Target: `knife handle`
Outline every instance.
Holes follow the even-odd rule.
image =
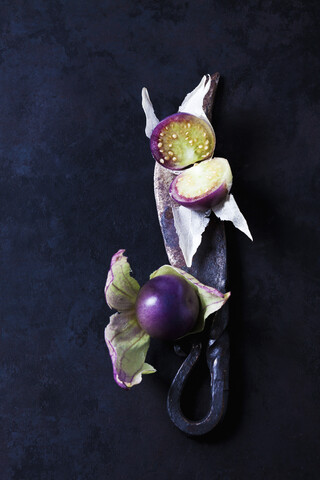
[[[167,403],[167,407],[169,415],[173,423],[182,431],[193,436],[205,434],[212,430],[223,419],[226,409],[228,397],[229,383],[229,335],[226,329],[228,318],[228,308],[226,304],[216,315],[210,332],[206,355],[211,379],[210,383],[211,395],[210,406],[208,414],[202,420],[194,421],[186,418],[181,409],[181,398],[183,389],[192,370],[200,356],[202,345],[200,342],[193,344],[189,354],[182,364],[175,377],[168,392]]]

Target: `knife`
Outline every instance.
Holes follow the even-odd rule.
[[[169,390],[167,400],[167,407],[170,418],[179,429],[189,435],[202,435],[212,430],[223,418],[226,410],[229,385],[229,337],[226,329],[228,322],[228,302],[219,311],[208,318],[206,323],[211,322],[210,330],[205,339],[203,335],[197,335],[191,346],[190,351],[174,378]],[[176,175],[156,162],[154,174],[154,190],[159,221],[168,258],[171,265],[183,269],[204,283],[218,289],[224,293],[226,287],[227,267],[226,244],[224,225],[218,218],[213,215],[203,235],[201,244],[193,259],[192,266],[188,268],[179,245],[179,240],[175,229],[173,217],[173,209],[178,207],[169,195],[169,186]],[[206,359],[211,378],[210,387],[211,393],[209,410],[206,416],[198,421],[188,419],[181,410],[181,398],[183,390],[193,368],[199,359],[204,344],[206,344]],[[211,120],[212,109],[214,98],[220,77],[219,73],[215,73],[211,78],[210,88],[203,101],[203,108],[209,120]],[[175,352],[181,356],[183,350],[183,341],[175,345]]]

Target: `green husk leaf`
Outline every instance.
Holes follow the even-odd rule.
[[[140,327],[135,314],[135,306],[136,300],[140,287],[137,281],[130,276],[131,269],[126,257],[123,255],[126,250],[119,250],[112,258],[105,288],[105,295],[108,306],[121,312],[115,314],[110,317],[110,321],[105,330],[105,340],[108,347],[113,367],[113,372],[115,381],[121,388],[128,389],[142,381],[142,374],[154,373],[156,370],[150,365],[145,362],[146,355],[149,347],[150,339],[149,335]]]
[[[126,257],[123,255],[126,250],[120,250],[115,254],[114,254],[111,260],[110,269],[108,273],[105,289],[105,295],[108,306],[120,312],[126,312],[134,309],[136,300],[140,287],[137,281],[130,276],[131,269]]]
[[[244,216],[240,210],[232,194],[230,194],[219,204],[212,208],[212,210],[219,219],[223,221],[231,221],[238,230],[242,231],[246,235],[253,241],[253,238],[248,226],[247,222]]]
[[[152,366],[145,362],[146,355],[149,347],[150,339],[149,335],[142,329],[138,323],[134,312],[115,313],[110,317],[110,321],[105,330],[105,340],[109,350],[110,356],[112,361],[114,378],[116,382],[121,388],[128,389],[140,383],[142,379],[142,374],[150,374],[156,371]]]

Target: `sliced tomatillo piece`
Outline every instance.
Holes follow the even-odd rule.
[[[199,211],[205,211],[213,207],[221,202],[226,197],[230,190],[232,185],[232,174],[229,163],[226,159],[217,157],[207,160],[195,165],[177,176],[170,185],[170,195],[176,202],[183,206]]]
[[[181,170],[197,162],[210,158],[213,154],[216,142],[214,130],[208,122],[191,114],[179,112],[164,119],[153,130],[150,141],[151,152],[156,161],[165,167],[172,170]]]

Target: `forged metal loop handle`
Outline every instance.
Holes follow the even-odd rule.
[[[226,306],[216,316],[215,320],[210,333],[207,351],[207,362],[211,379],[210,383],[211,395],[211,400],[209,412],[204,418],[198,421],[194,421],[185,417],[181,409],[180,401],[183,389],[192,370],[200,356],[202,346],[200,342],[193,345],[190,352],[178,371],[172,383],[168,393],[167,402],[167,407],[169,415],[174,424],[182,431],[190,435],[202,435],[209,432],[223,419],[226,409],[228,397],[229,371],[229,335],[225,329],[227,324],[227,309]]]

